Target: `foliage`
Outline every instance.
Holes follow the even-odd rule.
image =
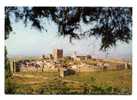
[[[10,66],[8,57],[7,56],[7,50],[5,46],[5,93],[10,94],[14,94],[15,92],[15,83],[12,82],[12,74],[10,70]]]
[[[5,83],[5,93],[8,94],[15,94],[16,92],[16,86],[14,82],[13,82],[11,78],[7,77],[9,78],[6,78]]]
[[[9,60],[7,56],[7,50],[5,46],[5,78],[11,77],[12,75],[11,70],[10,72],[10,67]]]
[[[130,39],[131,41],[132,25],[132,8],[128,7],[5,7],[5,39],[8,39],[9,35],[13,30],[13,25],[12,27],[11,21],[14,22],[13,19],[15,19],[16,23],[18,20],[22,20],[26,26],[30,22],[31,22],[33,27],[40,30],[40,31],[45,30],[45,26],[42,24],[43,20],[42,19],[46,18],[54,22],[58,27],[58,31],[60,36],[69,36],[71,43],[72,39],[81,39],[84,37],[90,37],[92,36],[101,37],[101,49],[105,50],[111,46],[115,46],[117,41],[122,41],[128,43]],[[93,25],[89,27],[91,28],[90,29],[83,31],[81,31],[81,27],[82,27],[81,23],[83,23],[87,25]]]

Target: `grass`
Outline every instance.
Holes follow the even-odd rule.
[[[77,75],[66,76],[65,79],[76,81],[82,82],[94,85],[111,85],[112,87],[123,88],[127,88],[131,86],[132,85],[131,80],[131,74],[132,76],[131,70],[123,70],[121,71],[113,71],[97,72],[85,73],[81,73]]]
[[[58,76],[58,73],[48,72],[50,73],[44,72],[46,73],[33,73],[27,72],[21,73],[23,72],[15,73],[11,78],[6,84],[6,88],[8,91],[8,85],[9,87],[9,91],[5,93],[10,94],[10,91],[14,94],[131,94],[132,92],[132,74],[131,70],[123,70],[119,71],[113,71],[95,72],[90,72],[86,73],[84,72],[73,75],[66,76],[62,79],[61,80]],[[13,91],[12,89],[13,86]]]

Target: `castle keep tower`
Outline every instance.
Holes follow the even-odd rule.
[[[54,60],[58,60],[62,58],[63,58],[63,50],[61,49],[54,49],[53,52],[53,56]]]

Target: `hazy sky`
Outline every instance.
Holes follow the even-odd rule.
[[[6,40],[6,44],[8,51],[8,55],[11,56],[39,56],[43,54],[47,54],[51,53],[54,48],[59,48],[63,49],[64,55],[72,55],[76,50],[77,54],[82,55],[89,54],[96,57],[105,57],[106,55],[106,53],[102,51],[99,50],[100,44],[100,39],[97,40],[95,37],[90,38],[86,38],[82,40],[75,40],[71,41],[74,42],[71,44],[68,37],[59,37],[57,31],[57,27],[54,23],[50,22],[48,22],[45,25],[48,30],[48,32],[42,31],[44,32],[40,32],[32,27],[28,25],[28,27],[24,27],[24,23],[23,25],[22,22],[17,22],[19,23],[11,23],[13,24],[14,32],[13,31],[9,38],[10,39]],[[116,47],[109,49],[109,57],[129,58],[131,58],[132,52],[132,41],[128,44],[119,42]],[[84,25],[83,24],[82,30],[86,29],[89,27]]]

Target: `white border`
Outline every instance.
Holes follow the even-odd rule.
[[[5,6],[8,5],[8,6],[12,5],[10,6],[135,6],[136,0],[1,0],[0,3],[1,1],[0,5],[1,4]]]
[[[35,100],[40,99],[38,100],[45,99],[57,99],[66,99],[64,100],[69,99],[67,100],[76,99],[74,100],[81,99],[79,100],[88,99],[101,99],[99,100],[106,99],[112,99],[110,100],[119,99],[125,99],[123,100],[135,99],[137,95],[137,68],[136,64],[137,58],[137,33],[136,35],[137,29],[137,23],[136,25],[137,17],[137,8],[135,4],[137,4],[136,0],[1,0],[0,3],[0,98],[3,99],[7,99],[5,100],[12,99],[16,100],[23,99],[21,100],[27,99],[31,100],[31,99]],[[25,96],[23,95],[5,95],[4,90],[4,7],[7,6],[97,6],[114,7],[118,6],[123,7],[133,7],[133,88],[132,86],[133,92],[131,96],[113,95],[112,97],[111,95],[107,96],[91,95],[84,95],[76,96],[78,95],[72,96],[65,96],[67,95],[59,96],[60,95],[55,96],[49,95],[51,96],[43,95],[32,96],[30,95]]]

